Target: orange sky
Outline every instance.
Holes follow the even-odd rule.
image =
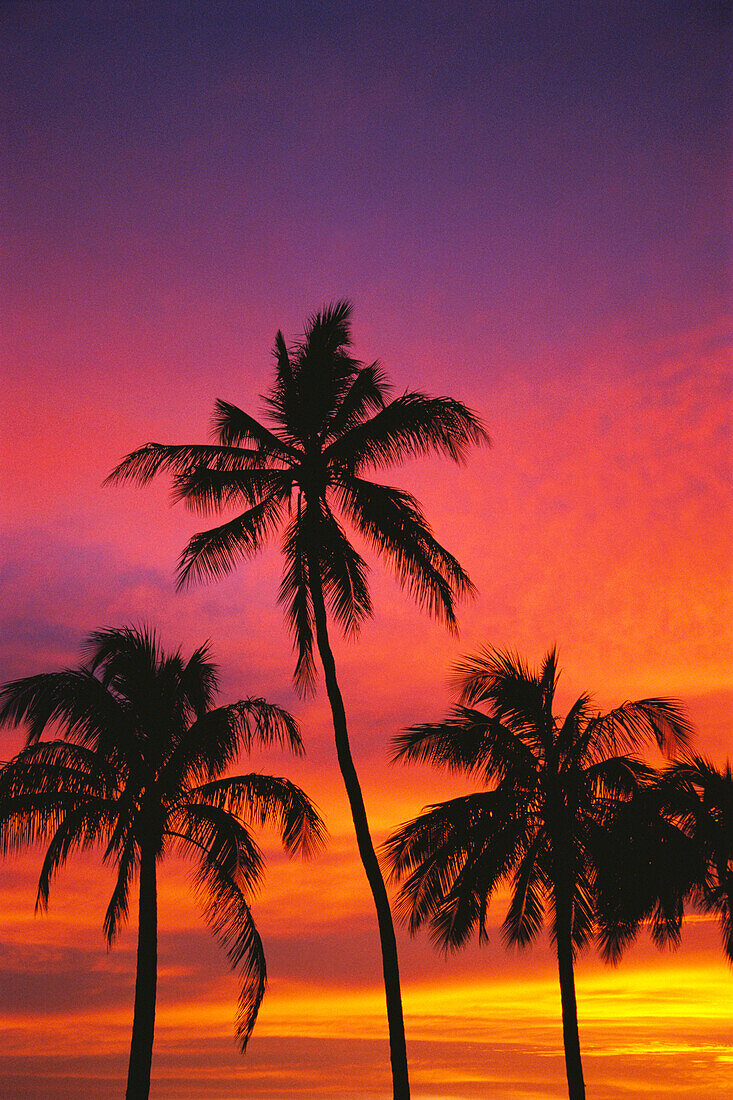
[[[3,176],[2,362],[5,400],[1,479],[0,680],[74,663],[88,631],[148,619],[168,646],[190,650],[208,636],[223,670],[223,699],[260,694],[291,708],[302,722],[308,757],[257,756],[254,765],[298,781],[319,804],[332,834],[327,851],[312,864],[288,863],[266,837],[270,873],[255,912],[267,952],[271,984],[247,1056],[233,1046],[235,982],[188,894],[183,866],[161,871],[159,1006],[153,1074],[155,1098],[387,1098],[389,1081],[376,932],[337,774],[325,698],[299,699],[291,686],[293,656],[276,597],[281,568],[275,548],[219,584],[175,594],[175,561],[200,520],[168,505],[167,486],[102,488],[102,480],[123,454],[150,439],[203,442],[217,396],[258,413],[276,328],[296,338],[308,313],[334,297],[353,297],[357,355],[381,359],[397,390],[418,388],[463,399],[483,416],[495,443],[458,470],[443,461],[410,463],[389,479],[416,492],[439,537],[470,572],[479,596],[461,609],[459,640],[419,613],[376,562],[372,574],[375,615],[355,642],[334,641],[355,752],[376,842],[426,804],[462,790],[453,777],[388,765],[388,741],[403,724],[439,718],[450,700],[449,672],[458,655],[487,643],[514,648],[534,662],[555,642],[561,659],[560,707],[588,688],[603,708],[646,695],[677,694],[689,705],[701,749],[721,764],[733,748],[731,537],[727,299],[725,292],[725,48],[717,5],[612,4],[582,12],[573,5],[426,5],[426,15],[280,3],[26,3],[3,11],[9,84],[2,109],[13,154]],[[134,974],[134,928],[107,954],[100,931],[111,880],[93,857],[69,864],[52,892],[49,914],[32,915],[39,853],[4,865],[0,888],[0,1094],[32,1100],[94,1100],[119,1094],[127,1066]],[[498,936],[448,959],[400,933],[409,1058],[417,1100],[561,1097],[565,1092],[558,991],[549,947],[507,955]],[[592,1099],[731,1096],[730,983],[714,922],[691,921],[679,952],[658,954],[644,938],[617,969],[604,968],[590,952],[578,962],[578,1002],[586,1081]],[[3,732],[3,756],[14,753],[21,735]]]

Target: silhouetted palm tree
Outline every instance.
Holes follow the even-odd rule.
[[[396,943],[386,889],[370,835],[361,789],[352,759],[344,707],[329,639],[326,607],[341,627],[352,634],[371,612],[366,563],[352,545],[336,515],[340,512],[373,550],[390,560],[400,581],[421,604],[454,626],[454,600],[472,587],[460,564],[438,544],[416,500],[406,492],[364,478],[369,469],[391,466],[412,455],[440,453],[462,462],[470,446],[488,439],[477,417],[458,401],[409,392],[388,401],[389,388],[379,364],[364,365],[351,357],[350,304],[341,301],[310,318],[302,341],[289,350],[280,331],[275,342],[276,371],[274,384],[264,400],[272,424],[269,428],[230,403],[217,401],[215,419],[218,444],[173,446],[151,443],[124,458],[109,480],[146,482],[163,469],[174,473],[174,497],[205,513],[243,504],[246,510],[222,525],[194,536],[181,557],[180,582],[217,577],[231,570],[239,560],[257,553],[275,532],[285,526],[281,545],[286,562],[279,599],[285,605],[297,652],[296,679],[304,689],[314,682],[313,645],[314,633],[323,666],[333,720],[338,760],[350,803],[359,851],[375,902],[381,941],[395,1097],[407,1098],[409,1089]]]
[[[262,877],[263,859],[248,826],[270,823],[280,831],[287,851],[307,854],[322,842],[325,828],[305,793],[285,779],[257,774],[224,776],[242,748],[276,743],[301,754],[303,744],[292,716],[260,698],[212,708],[219,679],[205,644],[185,662],[179,653],[163,654],[153,632],[129,627],[92,633],[86,643],[90,660],[78,668],[40,674],[9,682],[0,689],[0,723],[28,725],[28,745],[0,772],[0,846],[7,852],[50,837],[39,881],[37,907],[46,908],[51,879],[73,851],[105,844],[104,859],[117,868],[117,879],[103,924],[110,945],[127,919],[132,881],[139,877],[139,922],[134,1016],[127,1087],[127,1100],[143,1100],[149,1095],[157,978],[157,864],[172,851],[195,860],[194,883],[210,925],[244,978],[237,1013],[237,1035],[243,1050],[251,1033],[265,989],[265,956],[247,901]],[[65,739],[40,740],[47,728],[62,730]]]
[[[627,703],[603,716],[593,709],[589,695],[579,697],[561,724],[552,713],[558,672],[555,650],[548,652],[539,671],[531,671],[517,656],[487,648],[458,665],[460,702],[442,722],[414,726],[396,737],[396,759],[428,763],[472,775],[490,788],[428,808],[420,817],[402,826],[385,845],[393,875],[405,881],[397,903],[413,932],[429,921],[435,942],[447,949],[461,947],[476,930],[480,941],[485,938],[489,898],[502,881],[511,882],[511,900],[503,927],[506,942],[523,946],[536,939],[549,908],[559,968],[567,1078],[571,1100],[584,1098],[573,968],[574,953],[595,933],[596,852],[616,813],[616,804],[651,783],[655,771],[625,753],[652,737],[661,748],[685,743],[691,730],[675,700],[651,699]],[[606,930],[611,954],[613,932]]]
[[[704,911],[719,914],[724,951],[729,961],[733,963],[733,777],[729,762],[721,771],[703,757],[696,755],[674,763],[662,776],[659,787],[662,794],[666,814],[693,843],[700,860],[699,872],[695,880],[689,884],[687,893]]]

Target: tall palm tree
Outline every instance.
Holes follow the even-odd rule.
[[[585,1097],[579,1039],[573,965],[575,954],[594,935],[596,857],[617,804],[650,784],[655,772],[627,753],[651,737],[662,748],[685,743],[691,730],[677,702],[665,698],[629,702],[603,716],[593,709],[589,695],[580,695],[561,724],[552,711],[558,673],[556,653],[551,649],[539,670],[531,671],[518,656],[488,648],[458,665],[460,701],[443,721],[413,726],[397,736],[395,759],[426,763],[469,774],[489,788],[433,806],[394,833],[384,846],[393,876],[405,880],[397,904],[413,932],[428,921],[436,943],[446,949],[463,946],[474,932],[484,941],[489,900],[501,882],[511,882],[511,899],[503,927],[506,942],[524,946],[536,939],[548,910],[558,961],[567,1079],[571,1100]],[[608,952],[613,954],[613,930],[607,930]]]
[[[366,366],[351,356],[350,304],[342,300],[311,317],[302,340],[290,349],[279,331],[275,339],[275,382],[264,398],[269,427],[230,403],[217,401],[214,421],[217,443],[209,445],[165,445],[152,442],[124,458],[108,480],[144,483],[165,469],[173,474],[174,497],[203,512],[245,507],[233,519],[192,537],[180,561],[180,583],[221,576],[258,551],[280,529],[285,563],[279,598],[285,607],[297,652],[296,681],[307,690],[314,682],[313,642],[316,638],[332,713],[338,762],[349,799],[360,854],[375,903],[380,934],[395,1098],[410,1096],[395,934],[386,890],[369,830],[361,789],[351,754],[344,706],[329,638],[327,610],[345,632],[353,633],[372,612],[365,561],[350,542],[338,517],[339,513],[373,550],[387,558],[401,582],[420,604],[455,627],[455,598],[471,591],[471,582],[455,558],[437,542],[416,500],[410,494],[365,478],[369,470],[390,466],[410,456],[438,453],[463,462],[470,446],[488,440],[478,417],[458,401],[410,391],[389,400],[390,389],[378,362]]]
[[[249,826],[270,823],[280,831],[286,850],[307,855],[322,842],[325,827],[305,793],[285,779],[257,774],[225,776],[241,749],[276,743],[301,754],[302,742],[294,719],[285,711],[257,697],[213,708],[219,678],[205,643],[185,662],[179,651],[166,656],[149,630],[127,627],[93,633],[86,642],[89,660],[77,668],[31,676],[7,683],[0,690],[0,724],[27,724],[27,746],[0,772],[0,848],[6,852],[43,840],[48,842],[38,885],[37,908],[47,907],[51,879],[73,851],[105,844],[104,860],[117,868],[117,879],[103,923],[110,946],[128,917],[132,880],[139,878],[139,919],[134,1015],[127,1085],[127,1100],[145,1100],[149,1095],[157,979],[157,866],[172,851],[194,860],[194,885],[209,923],[243,978],[237,1013],[237,1038],[245,1049],[265,990],[266,970],[263,948],[248,903],[263,874],[263,859]],[[48,728],[64,733],[63,739],[40,740]]]

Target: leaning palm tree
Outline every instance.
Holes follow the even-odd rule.
[[[174,852],[194,860],[194,885],[208,921],[243,979],[235,1025],[241,1049],[247,1046],[265,989],[266,969],[262,944],[248,904],[263,875],[263,859],[249,826],[270,823],[280,831],[287,852],[307,855],[322,842],[325,827],[304,792],[286,779],[257,774],[225,776],[241,749],[276,743],[300,754],[303,747],[296,723],[288,713],[257,697],[213,708],[219,677],[205,644],[184,661],[180,652],[165,655],[152,631],[128,627],[93,633],[86,642],[89,659],[79,667],[10,681],[0,689],[0,724],[27,724],[27,746],[0,772],[0,849],[9,852],[39,841],[48,842],[37,892],[37,909],[47,907],[51,880],[72,851],[105,844],[104,860],[117,868],[116,883],[104,919],[104,932],[110,946],[128,917],[132,882],[139,878],[139,920],[134,1014],[126,1096],[130,1100],[144,1100],[149,1096],[157,979],[157,868],[164,856]],[[63,738],[40,739],[48,729],[64,733]]]
[[[152,442],[124,458],[108,480],[145,483],[162,470],[172,472],[175,498],[204,513],[235,507],[239,514],[221,525],[192,537],[180,560],[180,583],[215,578],[230,571],[242,559],[256,554],[279,529],[285,564],[279,599],[285,606],[297,653],[295,679],[305,691],[314,684],[313,636],[321,658],[332,714],[338,761],[350,803],[359,851],[376,907],[381,943],[395,1098],[410,1096],[395,934],[386,889],[370,835],[361,789],[352,758],[345,711],[329,637],[327,609],[341,628],[353,634],[372,611],[365,562],[349,540],[338,515],[393,566],[400,581],[423,606],[455,627],[455,598],[471,591],[471,582],[455,558],[437,542],[416,500],[408,493],[367,479],[368,470],[388,467],[413,455],[444,454],[461,463],[471,446],[488,440],[478,418],[458,401],[410,391],[389,400],[390,389],[378,362],[366,366],[351,356],[350,304],[339,302],[310,318],[303,339],[290,349],[279,331],[275,339],[276,380],[264,399],[270,427],[228,402],[217,401],[214,423],[217,442],[210,445],[167,445]]]
[[[395,759],[427,763],[465,773],[485,784],[488,789],[429,807],[418,818],[402,826],[384,846],[393,875],[404,882],[397,904],[412,931],[429,922],[436,943],[446,949],[463,946],[475,931],[483,942],[490,898],[502,881],[511,883],[511,899],[503,926],[505,941],[525,947],[537,937],[548,910],[558,959],[567,1078],[570,1100],[585,1097],[579,1040],[573,964],[576,951],[589,941],[595,930],[596,854],[615,818],[618,801],[632,798],[653,782],[654,772],[628,753],[651,738],[663,749],[686,742],[691,730],[677,702],[666,698],[627,702],[604,716],[595,711],[588,695],[580,696],[561,723],[552,712],[558,672],[556,653],[550,650],[539,671],[530,670],[517,656],[488,648],[458,665],[459,703],[442,722],[413,726],[397,736]],[[613,930],[606,930],[608,953],[613,954]]]

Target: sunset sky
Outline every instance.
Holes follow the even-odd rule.
[[[277,545],[223,582],[175,593],[177,555],[203,521],[171,503],[165,478],[145,489],[101,485],[121,456],[148,441],[206,442],[216,397],[260,415],[276,329],[296,340],[309,314],[338,297],[353,300],[356,354],[381,361],[396,387],[458,397],[482,415],[494,442],[459,469],[444,460],[412,462],[386,476],[419,496],[438,536],[468,570],[479,594],[460,608],[458,639],[414,607],[382,565],[371,560],[375,615],[355,642],[333,637],[355,754],[376,842],[427,804],[463,791],[456,777],[389,764],[389,740],[403,725],[440,718],[451,700],[450,669],[459,656],[490,642],[536,660],[555,642],[561,654],[560,707],[590,689],[602,708],[654,694],[682,697],[698,730],[697,747],[720,765],[731,756],[733,684],[727,280],[730,130],[725,3],[714,0],[336,2],[332,0],[9,0],[0,9],[2,92],[2,370],[4,397],[1,480],[0,681],[78,662],[82,638],[97,628],[149,621],[167,647],[190,651],[208,637],[223,671],[223,701],[259,694],[292,709],[302,723],[308,757],[256,756],[255,767],[295,780],[318,802],[332,835],[326,853],[310,864],[287,861],[267,835],[268,875],[254,911],[266,948],[271,983],[247,1055],[238,1054],[232,1037],[236,984],[189,891],[185,864],[161,868],[159,1001],[153,1069],[154,1099],[385,1100],[391,1094],[377,933],[337,771],[325,693],[303,701],[292,688],[293,654],[276,599],[281,569]],[[48,915],[33,914],[40,852],[4,864],[0,878],[0,1095],[27,1100],[100,1100],[123,1093],[134,989],[135,926],[107,953],[101,929],[112,880],[99,855],[71,861],[52,891]],[[496,899],[490,944],[443,958],[424,936],[399,935],[408,1046],[415,1100],[542,1100],[566,1095],[557,975],[548,942],[522,954],[502,949],[503,898]],[[714,921],[693,916],[677,953],[658,953],[643,936],[617,970],[584,953],[575,972],[586,1083],[592,1100],[732,1097],[731,980]],[[0,733],[5,760],[22,744],[22,732]]]

